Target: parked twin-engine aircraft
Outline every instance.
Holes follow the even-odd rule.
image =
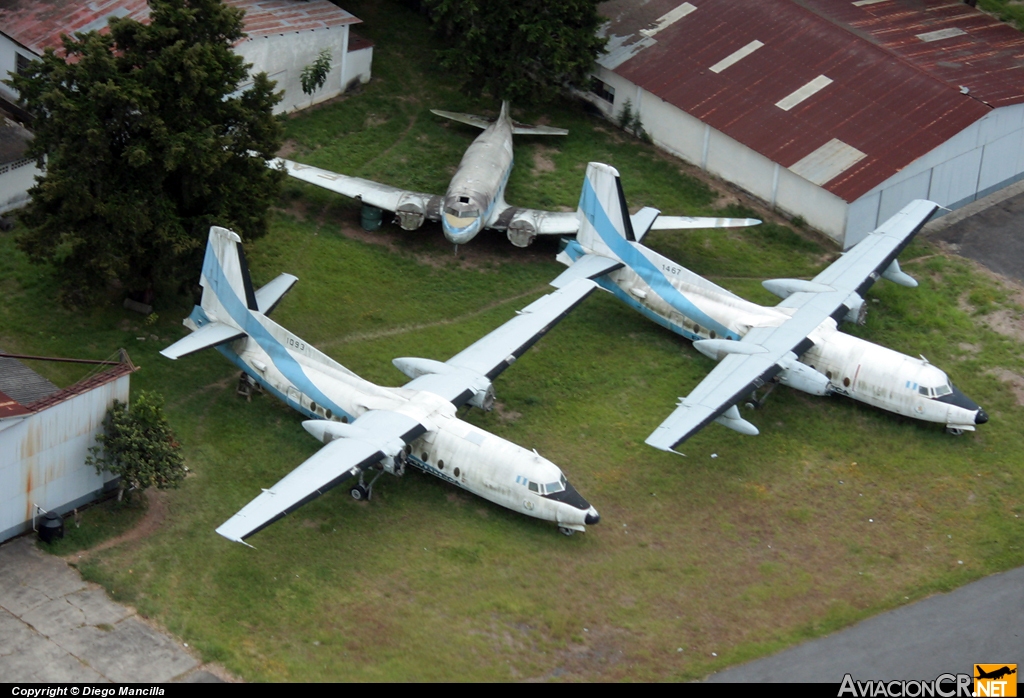
[[[395,358],[394,365],[412,379],[401,388],[380,387],[360,377],[266,317],[298,278],[284,273],[254,293],[238,235],[216,226],[210,232],[202,273],[203,299],[184,323],[194,332],[160,352],[171,360],[213,346],[266,390],[309,418],[302,426],[325,446],[219,527],[216,532],[238,543],[334,486],[358,476],[359,480],[349,491],[356,500],[370,497],[375,479],[385,472],[400,476],[408,464],[522,514],[558,523],[559,531],[569,535],[599,521],[598,512],[568,482],[558,466],[543,457],[459,419],[455,410],[464,403],[489,410],[495,398],[491,382],[597,286],[587,279],[540,298],[518,312],[517,316],[444,363],[424,358]],[[364,472],[379,470],[369,485],[364,482]]]
[[[281,167],[291,176],[361,201],[366,205],[394,212],[398,223],[405,230],[419,229],[425,221],[441,221],[445,237],[455,245],[467,243],[484,228],[506,231],[508,239],[517,247],[526,247],[539,235],[574,235],[578,228],[577,212],[553,212],[509,206],[503,198],[513,164],[512,135],[566,135],[567,130],[549,127],[521,125],[511,120],[507,103],[503,102],[499,116],[493,121],[473,115],[433,110],[434,114],[485,130],[467,149],[445,195],[441,196],[410,191],[363,179],[339,174],[284,159],[270,160],[270,166]],[[674,216],[663,216],[653,223],[655,229],[677,229],[748,226],[761,222],[753,219],[698,218]]]
[[[739,414],[737,403],[751,401],[757,407],[756,391],[767,384],[769,390],[779,383],[816,395],[840,394],[905,416],[945,424],[950,432],[959,434],[989,420],[984,410],[952,385],[945,373],[922,358],[916,359],[838,331],[837,320],[863,322],[866,310],[862,294],[880,277],[911,288],[918,283],[900,269],[896,258],[938,206],[922,199],[910,203],[812,280],[779,279],[762,282],[765,288],[784,299],[771,309],[746,301],[640,244],[659,212],[647,207],[630,216],[616,170],[608,165],[590,163],[579,205],[581,225],[578,235],[557,258],[570,267],[552,283],[561,288],[582,278],[591,278],[654,321],[694,341],[695,349],[720,362],[645,442],[668,452],[713,420],[750,436],[759,431]]]

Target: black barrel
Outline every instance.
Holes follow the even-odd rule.
[[[40,540],[49,544],[56,540],[62,539],[64,535],[64,524],[61,515],[51,511],[46,513],[43,517],[38,529],[38,535]]]

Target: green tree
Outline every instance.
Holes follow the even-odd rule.
[[[315,60],[309,65],[305,66],[301,72],[300,79],[303,92],[311,97],[322,88],[325,83],[332,66],[331,51],[325,48],[320,52]]]
[[[120,476],[118,501],[133,491],[142,491],[154,485],[159,489],[177,488],[187,473],[178,443],[162,412],[163,400],[158,394],[142,391],[129,411],[127,404],[116,400],[105,416],[104,432],[97,436],[97,445],[90,448],[85,464],[95,466],[97,473],[108,471]]]
[[[468,88],[514,102],[549,100],[558,95],[566,84],[578,86],[587,84],[595,60],[604,50],[606,40],[595,33],[603,21],[597,12],[597,0],[522,0],[518,2],[506,2],[502,0],[423,0],[432,18],[435,30],[445,39],[446,47],[438,52],[442,66],[456,73]]]
[[[45,160],[46,174],[30,191],[32,199],[21,219],[28,225],[18,242],[34,261],[53,263],[61,280],[65,302],[87,302],[90,293],[117,280],[136,296],[151,295],[159,279],[180,282],[194,278],[210,224],[228,226],[249,239],[266,233],[270,205],[284,175],[264,165],[280,147],[283,130],[271,113],[280,98],[264,73],[254,76],[249,89],[238,89],[249,80],[248,66],[231,48],[243,36],[243,12],[214,0],[150,0],[150,23],[123,18],[110,19],[108,34],[89,32],[63,38],[64,56],[50,49],[24,73],[4,82],[17,90],[34,119],[31,155]]]

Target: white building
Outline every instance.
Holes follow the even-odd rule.
[[[657,145],[742,188],[788,215],[801,217],[848,248],[913,198],[929,198],[952,210],[1024,177],[1024,34],[964,4],[942,0],[764,0],[758,3],[741,0],[614,0],[601,5],[600,12],[611,20],[604,28],[609,52],[600,59],[589,99],[615,121],[627,101]]]
[[[35,517],[50,510],[63,514],[94,499],[115,485],[116,477],[108,472],[97,474],[95,468],[85,466],[85,458],[103,424],[106,413],[115,399],[128,403],[130,374],[136,369],[124,354],[122,361],[63,390],[59,389],[15,359],[0,357],[0,542],[32,529]]]
[[[228,5],[245,10],[245,31],[248,37],[236,45],[236,51],[249,63],[253,64],[252,73],[266,72],[285,93],[277,111],[290,111],[309,106],[312,100],[301,91],[300,77],[302,69],[313,62],[324,48],[330,52],[332,67],[324,88],[313,96],[312,103],[336,96],[355,83],[365,83],[370,80],[373,48],[372,43],[353,34],[349,28],[361,21],[328,0],[224,0]],[[111,17],[128,17],[142,21],[148,19],[148,6],[145,0],[109,0],[105,2],[83,3],[66,0],[0,0],[0,75],[15,72],[43,53],[47,47],[59,48],[61,34],[104,29]],[[8,87],[0,83],[0,98],[16,103],[17,95]]]

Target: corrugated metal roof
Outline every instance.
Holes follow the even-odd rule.
[[[60,35],[104,29],[110,17],[128,17],[142,21],[149,17],[149,8],[145,0],[95,0],[85,3],[66,0],[0,0],[0,31],[40,56],[47,47],[60,48]],[[327,0],[225,0],[226,4],[246,11],[245,30],[250,39],[277,34],[322,29],[361,22],[357,18]]]
[[[16,359],[5,357],[0,357],[0,392],[24,406],[59,392],[60,388]]]
[[[612,20],[606,29],[610,53],[599,62],[609,69],[785,167],[812,162],[816,176],[832,175],[822,186],[848,202],[855,199],[990,112],[991,107],[1024,102],[1024,35],[965,5],[935,0],[887,0],[858,6],[848,0],[700,0],[695,9],[649,37],[643,32],[680,4],[677,0],[615,0],[602,4],[599,11]],[[925,42],[916,36],[952,28],[964,29],[964,34]],[[970,87],[970,94],[962,94],[959,85]],[[843,162],[828,160],[832,153]]]

